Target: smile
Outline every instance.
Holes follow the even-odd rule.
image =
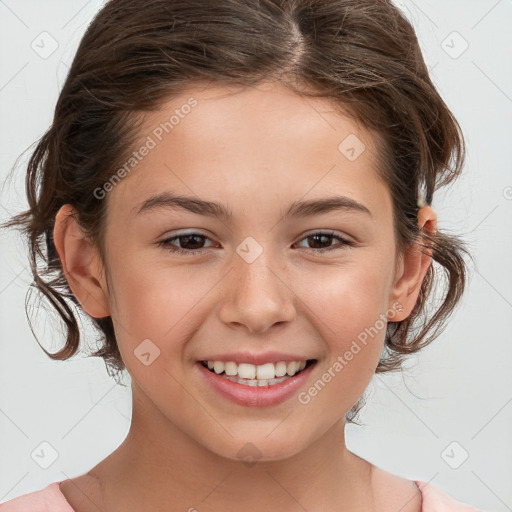
[[[248,407],[267,407],[277,405],[291,398],[305,385],[317,363],[316,359],[271,362],[260,364],[253,364],[244,362],[236,363],[232,361],[215,360],[197,360],[196,367],[207,385],[214,393],[237,404]]]
[[[278,384],[287,380],[304,370],[308,364],[310,364],[315,360],[291,361],[290,362],[280,361],[275,363],[271,362],[259,365],[244,363],[238,364],[232,361],[225,362],[221,361],[202,361],[201,364],[212,372],[232,382],[249,386],[270,386]]]

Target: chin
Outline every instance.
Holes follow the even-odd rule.
[[[305,439],[291,439],[288,433],[284,429],[281,435],[266,432],[259,435],[250,436],[246,434],[232,437],[226,436],[224,443],[214,443],[206,447],[218,456],[246,464],[249,468],[257,462],[270,462],[284,460],[294,456],[307,448],[307,443]]]

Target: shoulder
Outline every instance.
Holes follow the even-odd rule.
[[[0,512],[75,512],[61,492],[59,486],[60,482],[54,482],[41,489],[22,495],[0,504]]]
[[[409,480],[395,475],[373,465],[372,480],[376,501],[382,504],[385,510],[399,510],[402,512],[483,512],[466,503],[456,500],[434,485],[418,480]]]
[[[423,498],[423,507],[420,512],[481,512],[481,511],[463,502],[456,500],[438,488],[422,481],[415,481],[415,483],[419,488]]]
[[[379,503],[380,510],[384,511],[417,512],[423,512],[422,507],[422,494],[415,482],[388,472],[376,466],[372,466],[372,487],[374,494],[376,503]]]

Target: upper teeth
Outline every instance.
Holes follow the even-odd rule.
[[[285,376],[285,375],[292,376],[306,367],[306,361],[281,362],[273,363],[267,363],[260,365],[256,365],[245,363],[238,364],[234,362],[212,361],[207,361],[207,365],[209,369],[213,369],[218,374],[224,372],[228,376],[237,376],[246,379],[256,379],[267,380]]]

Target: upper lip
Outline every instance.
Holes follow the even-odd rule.
[[[234,362],[238,364],[243,363],[258,365],[283,361],[287,362],[296,361],[306,361],[313,358],[306,357],[302,355],[290,354],[274,351],[269,351],[262,353],[253,353],[247,352],[227,353],[217,354],[199,359],[199,361],[211,361]]]

